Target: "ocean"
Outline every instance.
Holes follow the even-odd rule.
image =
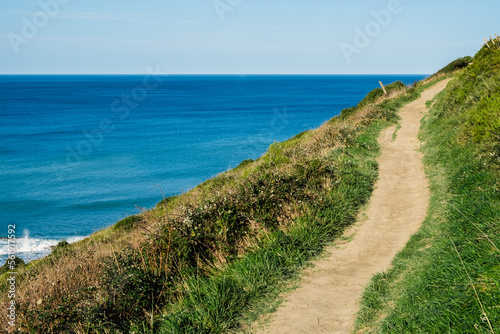
[[[130,215],[152,207],[163,198],[185,192],[211,177],[236,166],[245,159],[255,159],[264,154],[271,143],[285,140],[305,130],[315,128],[340,113],[342,109],[356,105],[368,92],[379,86],[379,79],[386,84],[399,80],[407,84],[423,79],[426,75],[280,76],[93,76],[27,76],[0,76],[0,210],[2,217],[0,228],[0,265],[8,256],[7,238],[15,236],[17,243],[17,255],[28,261],[48,254],[51,246],[62,240],[75,242]]]

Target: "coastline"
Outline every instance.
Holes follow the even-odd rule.
[[[32,78],[33,84],[47,82],[46,90],[54,86],[61,94],[50,93],[41,100],[34,94],[24,90],[22,84],[26,76],[17,81],[18,91],[11,91],[9,77],[0,80],[5,91],[15,101],[23,96],[31,96],[39,108],[53,110],[38,121],[45,123],[49,119],[53,126],[34,130],[15,123],[10,125],[15,131],[9,129],[10,120],[3,127],[14,145],[2,155],[6,162],[5,170],[0,175],[8,191],[2,195],[7,199],[0,205],[6,223],[15,223],[27,207],[31,209],[18,227],[18,236],[35,235],[37,245],[44,243],[53,246],[70,235],[87,236],[111,225],[131,214],[138,214],[144,208],[154,208],[163,197],[162,192],[168,197],[183,193],[250,158],[255,160],[263,154],[274,141],[286,140],[301,132],[320,125],[342,110],[360,101],[372,87],[378,85],[379,76],[252,76],[248,77],[228,76],[198,76],[163,78],[164,85],[151,92],[144,103],[148,109],[152,103],[156,111],[144,114],[139,106],[121,123],[116,120],[116,114],[108,109],[116,96],[129,91],[141,77],[86,76],[81,79],[86,84],[78,83],[80,76],[36,76]],[[82,97],[82,104],[101,108],[95,116],[88,108],[72,110],[70,114],[85,115],[85,122],[80,124],[67,115],[65,104],[72,106],[77,102],[68,97],[74,93],[72,85],[80,90],[100,88],[96,96]],[[222,101],[211,101],[212,90],[202,94],[202,98],[185,106],[177,101],[187,94],[194,96],[214,79]],[[92,150],[78,162],[72,153],[69,164],[65,162],[68,144],[75,151],[78,145]],[[111,117],[116,130],[100,134],[94,131],[104,116]],[[28,145],[14,135],[24,133],[35,151],[44,152],[52,145],[56,148],[56,152],[37,153],[38,159],[22,148]],[[191,108],[176,116],[158,116],[160,112],[170,112],[167,104],[174,104],[173,110]],[[168,93],[177,85],[184,86],[178,96]],[[143,135],[135,136],[128,133],[144,132],[145,128],[152,140]],[[403,80],[412,81],[416,77],[403,75]],[[384,82],[399,76],[382,76]],[[251,95],[242,101],[239,97],[243,93]],[[59,102],[55,104],[44,102],[46,98]],[[152,117],[151,125],[142,119]],[[128,142],[135,142],[130,148],[123,145]],[[294,96],[284,98],[285,91]],[[107,89],[108,83],[117,88]],[[24,110],[21,101],[17,107]],[[199,103],[208,105],[200,109]],[[294,77],[297,82],[289,84]],[[38,119],[34,114],[32,123]],[[176,124],[177,130],[170,123]]]

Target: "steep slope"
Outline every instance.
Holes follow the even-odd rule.
[[[273,144],[265,155],[256,161],[247,161],[238,167],[200,185],[188,193],[162,201],[156,208],[128,218],[78,243],[59,245],[50,256],[17,269],[16,284],[16,313],[15,326],[22,332],[50,333],[69,332],[85,333],[114,332],[220,333],[239,326],[258,312],[258,305],[269,300],[313,257],[355,220],[358,210],[369,198],[377,173],[378,146],[375,139],[379,131],[397,119],[396,112],[402,105],[418,97],[418,88],[409,88],[400,82],[387,86],[390,95],[381,96],[379,88],[367,96],[358,107],[349,109],[317,129],[300,134],[286,142]],[[2,305],[6,308],[10,301],[6,292],[9,286],[3,275]],[[13,329],[5,321],[2,328]]]
[[[417,151],[420,145],[417,136],[421,119],[426,110],[425,103],[443,89],[450,80],[444,80],[423,92],[419,99],[407,105],[398,113],[401,118],[396,134],[396,125],[385,129],[380,136],[381,156],[377,159],[379,166],[379,178],[375,185],[375,189],[365,212],[367,219],[358,223],[347,231],[349,241],[328,248],[329,257],[315,263],[315,267],[304,278],[299,288],[286,298],[286,302],[274,315],[271,325],[262,332],[271,334],[290,333],[346,333],[353,329],[355,315],[358,310],[358,302],[364,287],[368,284],[373,274],[388,268],[393,258],[404,246],[409,239],[420,227],[427,213],[429,195],[427,178],[424,173],[420,155]]]
[[[428,104],[431,108],[423,123],[421,134],[426,172],[430,179],[431,199],[429,211],[422,228],[396,257],[390,270],[377,274],[364,294],[362,308],[357,321],[356,333],[500,333],[500,112],[500,38],[491,41],[477,53],[467,68],[455,73],[455,78],[441,94]]]

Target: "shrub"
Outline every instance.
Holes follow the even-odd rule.
[[[255,160],[249,159],[243,161],[234,169],[241,169],[247,166],[253,162]]]
[[[357,105],[358,109],[359,107],[363,107],[367,105],[376,103],[378,99],[384,95],[384,93],[382,89],[381,88],[377,88],[368,93],[368,95]],[[393,91],[402,89],[406,88],[405,84],[400,81],[398,81],[385,86],[385,88],[388,94],[389,93]]]
[[[5,262],[4,265],[0,267],[0,275],[1,275],[7,272],[11,272],[17,270],[15,269],[21,267],[25,266],[25,264],[24,260],[16,255],[12,258],[9,257]]]
[[[447,74],[452,73],[458,70],[468,67],[469,65],[473,60],[473,58],[469,56],[466,56],[453,61],[443,68],[436,73],[437,74]]]
[[[133,215],[128,217],[127,217],[116,223],[113,227],[114,230],[118,230],[129,231],[139,222],[143,219],[139,216],[137,215]]]
[[[134,250],[130,249],[126,251],[106,260],[106,268],[102,275],[101,283],[104,288],[103,294],[96,305],[86,310],[83,315],[85,321],[91,328],[93,324],[106,324],[106,328],[111,328],[122,331],[127,331],[132,322],[145,318],[145,315],[155,313],[158,309],[158,305],[163,305],[168,296],[167,287],[167,278],[161,273],[157,276],[151,271],[146,269],[141,265],[141,261]]]
[[[62,248],[67,246],[70,244],[65,240],[60,241],[55,247],[58,248]]]

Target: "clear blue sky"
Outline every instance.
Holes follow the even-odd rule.
[[[358,0],[348,1],[326,0],[59,0],[2,0],[0,16],[0,74],[101,74],[146,73],[147,66],[172,74],[372,74],[433,73],[450,61],[464,55],[473,55],[479,48],[484,36],[500,33],[500,2],[496,0],[480,0],[475,2],[459,0],[400,0],[398,6],[390,0]],[[355,43],[357,28],[372,35]],[[340,45],[354,47],[357,51],[346,58]],[[384,16],[377,22],[371,12],[391,12],[390,18]],[[41,3],[53,4],[42,10]]]

